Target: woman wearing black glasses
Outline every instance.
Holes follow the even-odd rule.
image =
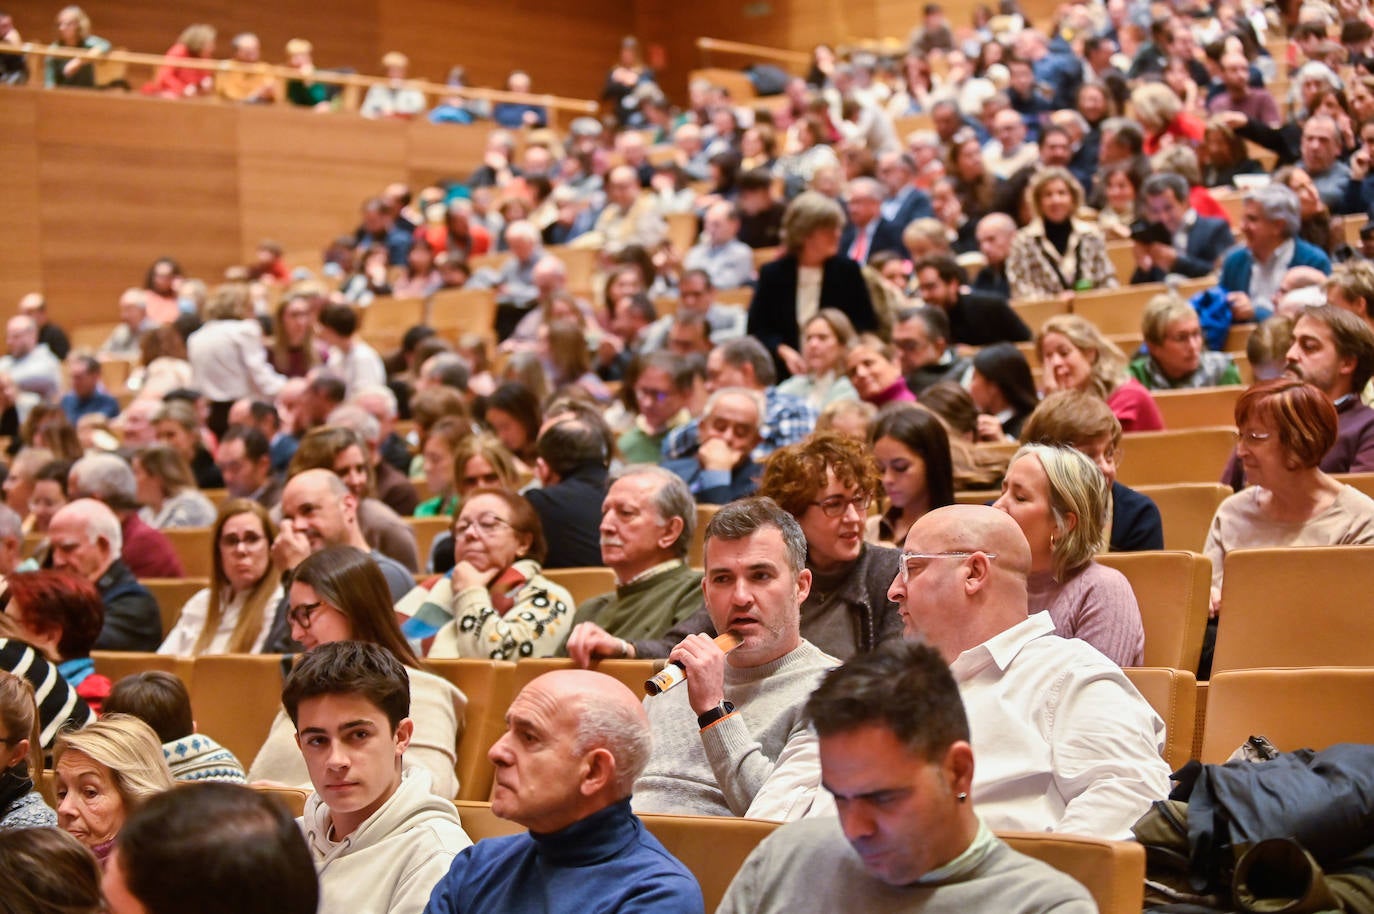
[[[272,564],[270,552],[276,537],[276,529],[266,509],[257,503],[244,499],[232,499],[221,507],[213,529],[211,586],[196,593],[185,604],[177,621],[159,648],[158,653],[186,656],[232,653],[256,653],[261,651],[270,627],[271,617],[282,596],[279,571]]]
[[[469,492],[452,528],[455,568],[426,588],[416,588],[396,605],[396,613],[408,618],[403,629],[407,638],[432,642],[426,653],[429,658],[467,657],[512,660],[529,657],[553,656],[565,638],[576,608],[569,592],[543,575],[541,564],[548,550],[539,517],[527,500],[502,488],[482,488]]]
[[[331,546],[309,556],[297,567],[291,583],[288,615],[292,637],[307,648],[345,640],[368,642],[387,648],[407,669],[410,680],[410,717],[414,722],[414,735],[406,754],[407,763],[423,765],[431,773],[433,794],[453,798],[459,790],[454,768],[458,738],[467,702],[466,695],[446,680],[418,669],[420,662],[399,628],[387,585],[375,561],[368,554],[349,546]],[[284,709],[280,709],[268,737],[249,770],[249,783],[265,781],[310,788],[309,774],[295,739],[295,728]]]

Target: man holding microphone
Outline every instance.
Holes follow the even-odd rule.
[[[737,635],[739,644],[727,653],[718,641],[705,634],[690,635],[673,649],[668,660],[682,667],[685,684],[644,700],[655,745],[647,767],[635,785],[634,805],[636,812],[736,816],[786,821],[814,812],[813,805],[829,804],[829,797],[821,790],[816,737],[803,718],[803,706],[823,674],[840,663],[800,637],[800,607],[810,591],[811,573],[805,568],[806,539],[797,521],[768,498],[750,498],[727,504],[713,517],[705,533],[704,597],[715,631]]]

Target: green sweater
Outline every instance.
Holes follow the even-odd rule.
[[[584,621],[594,621],[612,635],[629,641],[660,637],[679,622],[703,607],[702,573],[691,569],[684,564],[585,601],[577,610],[572,627]],[[560,655],[566,656],[566,637],[559,650]]]

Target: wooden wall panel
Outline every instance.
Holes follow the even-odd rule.
[[[412,186],[418,187],[424,184],[447,180],[465,180],[482,159],[490,130],[489,125],[438,125],[415,121],[407,126],[407,151],[408,179]]]
[[[242,216],[242,256],[246,256],[260,239],[273,238],[289,251],[322,249],[333,237],[352,231],[358,224],[360,203],[369,196],[380,193],[388,183],[406,179],[407,125],[397,122],[371,122],[352,117],[321,115],[304,118],[290,110],[248,107],[234,111],[238,128],[238,182]]]
[[[0,90],[0,156],[5,171],[3,215],[0,219],[0,308],[8,313],[25,293],[41,290],[43,274],[40,254],[39,185],[38,179],[39,157],[37,146],[31,140],[36,131],[38,92],[23,90]]]
[[[233,121],[220,106],[178,105],[175,119],[167,116],[167,105],[156,100],[79,92],[42,93],[36,126],[41,206],[42,265],[52,314],[61,321],[110,320],[120,288],[141,283],[146,267],[160,255],[173,254],[190,274],[213,277],[239,258],[240,240]]]

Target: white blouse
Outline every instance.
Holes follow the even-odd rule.
[[[210,589],[206,588],[193,595],[186,603],[177,622],[158,649],[159,654],[191,656],[207,620]],[[219,625],[203,655],[227,654],[230,639],[250,591],[245,591],[224,603]],[[269,596],[263,608],[263,623],[251,650],[252,654],[261,652],[271,627],[272,617],[283,593],[279,584]]]

